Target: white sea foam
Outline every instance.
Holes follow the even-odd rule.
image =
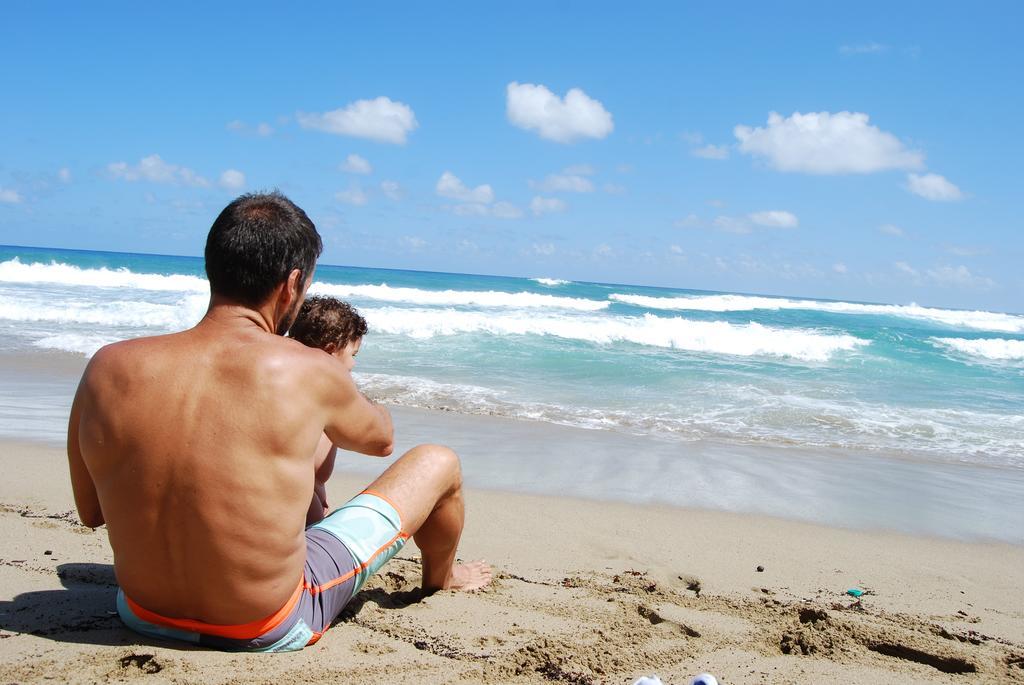
[[[963,354],[987,360],[1004,361],[1024,361],[1024,340],[996,338],[988,339],[940,338],[931,338],[935,342]]]
[[[518,308],[552,308],[585,311],[595,311],[607,308],[610,302],[578,298],[562,297],[526,292],[509,293],[498,291],[471,291],[449,290],[437,291],[400,287],[392,287],[385,284],[375,285],[342,285],[317,282],[311,288],[312,293],[347,298],[355,297],[387,302],[437,306],[468,306]]]
[[[81,300],[68,300],[51,304],[28,300],[24,301],[6,297],[0,299],[0,321],[66,324],[82,324],[101,327],[150,329],[154,334],[191,327],[201,319],[208,302],[205,295],[189,295],[174,304],[163,304],[140,301],[114,301],[100,302]]]
[[[663,402],[643,402],[636,407],[607,406],[608,399],[588,404],[570,400],[563,404],[522,397],[519,392],[495,389],[468,384],[446,383],[418,377],[377,373],[356,373],[359,387],[374,399],[389,404],[482,415],[492,415],[586,428],[668,436],[681,440],[726,439],[747,443],[798,445],[809,447],[907,451],[940,455],[945,460],[1024,466],[1024,457],[1019,448],[1024,428],[1024,416],[946,408],[919,408],[772,392],[757,386],[716,381]]]
[[[44,349],[48,349],[78,353],[90,357],[102,347],[108,344],[119,341],[121,338],[117,336],[68,333],[63,333],[44,337],[33,342],[34,346]]]
[[[1024,316],[994,312],[953,310],[924,307],[915,304],[903,305],[864,304],[840,302],[829,302],[768,297],[735,295],[721,295],[682,297],[655,297],[638,295],[614,293],[608,296],[611,300],[653,309],[723,312],[732,311],[796,309],[821,311],[845,314],[867,314],[895,316],[937,322],[945,325],[1012,333],[1024,332]]]
[[[179,274],[165,275],[133,272],[125,268],[114,269],[102,268],[83,268],[58,262],[42,263],[22,263],[19,258],[15,257],[0,264],[0,282],[27,284],[46,283],[107,288],[133,288],[154,291],[170,291],[204,293],[209,293],[208,281],[196,276]]]
[[[554,286],[567,285],[571,281],[560,279],[541,277],[536,278],[529,279],[542,285],[549,286]]]
[[[811,361],[827,361],[835,352],[852,350],[870,342],[853,336],[798,329],[778,329],[754,323],[741,325],[724,322],[693,321],[682,318],[663,318],[648,314],[636,317],[569,316],[550,314],[541,315],[513,312],[497,315],[491,313],[425,309],[369,308],[362,311],[374,331],[423,339],[436,336],[475,333],[498,335],[542,335],[601,344],[626,343],[707,353],[746,356],[770,356]]]

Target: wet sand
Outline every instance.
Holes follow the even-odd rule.
[[[5,440],[0,449],[0,682],[202,682],[206,683],[449,682],[521,682],[626,683],[655,672],[665,683],[686,683],[695,672],[710,671],[723,683],[919,683],[1024,682],[1024,547],[1000,543],[967,542],[889,532],[840,529],[766,516],[468,489],[468,523],[459,556],[488,559],[498,572],[495,585],[477,593],[440,593],[416,604],[406,601],[419,576],[418,553],[412,544],[358,595],[338,622],[319,643],[299,653],[273,656],[216,653],[151,641],[124,630],[113,611],[115,585],[105,532],[81,527],[74,515],[64,456],[58,447]],[[371,474],[341,473],[329,483],[335,502],[357,492]],[[867,591],[859,600],[843,593],[853,586]]]

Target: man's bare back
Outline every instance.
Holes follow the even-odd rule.
[[[106,522],[119,583],[125,595],[153,614],[222,626],[237,626],[270,617],[288,603],[308,570],[305,520],[312,494],[321,435],[341,448],[378,456],[390,455],[393,436],[389,413],[360,395],[347,369],[330,355],[275,334],[288,325],[312,278],[296,268],[260,306],[244,306],[214,295],[209,312],[196,327],[185,332],[118,343],[99,350],[87,367],[71,410],[68,450],[76,502],[83,522],[93,527]],[[370,488],[401,512],[401,535],[414,535],[424,554],[424,587],[476,588],[490,581],[490,569],[484,564],[454,565],[454,553],[463,522],[457,458],[448,449],[428,447],[413,449],[384,473]]]
[[[313,484],[314,452],[326,422],[322,399],[312,392],[328,375],[338,384],[346,381],[327,355],[315,354],[297,342],[261,331],[246,319],[225,322],[205,321],[192,331],[112,345],[94,358],[84,377],[76,408],[81,418],[79,444],[104,506],[112,547],[118,551],[115,569],[125,594],[154,612],[223,624],[244,623],[270,614],[284,604],[296,586],[305,558],[304,522]],[[379,453],[388,451],[389,441],[380,439]]]

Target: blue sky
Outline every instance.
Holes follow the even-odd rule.
[[[309,212],[325,239],[325,263],[577,279],[733,291],[1022,311],[1024,244],[1021,215],[1022,14],[1018,3],[932,3],[634,4],[530,3],[481,8],[479,3],[409,4],[378,11],[320,3],[297,9],[261,3],[151,7],[112,3],[89,5],[6,3],[0,36],[0,243],[197,255],[216,212],[240,191],[278,187]]]

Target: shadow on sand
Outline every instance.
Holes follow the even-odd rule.
[[[117,588],[113,565],[92,563],[66,563],[58,566],[57,573],[64,588],[59,590],[43,590],[23,593],[8,601],[0,601],[0,628],[17,633],[26,633],[62,642],[120,646],[130,644],[146,643],[142,637],[131,632],[124,627],[116,613],[115,601]]]
[[[147,645],[187,650],[198,648],[183,643],[153,640],[126,629],[116,613],[117,584],[112,564],[66,563],[58,566],[56,570],[64,589],[25,592],[8,601],[0,601],[0,629],[12,632],[29,634],[61,642],[112,646]],[[332,625],[337,626],[355,618],[368,601],[384,609],[399,609],[419,601],[422,597],[420,590],[392,591],[376,588],[365,589],[352,599]]]

